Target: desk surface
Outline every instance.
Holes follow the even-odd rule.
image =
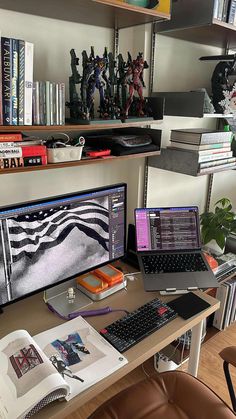
[[[38,413],[37,418],[64,418],[104,390],[138,366],[151,357],[178,337],[207,317],[219,308],[219,302],[214,298],[202,292],[195,292],[212,305],[209,308],[188,320],[184,320],[178,317],[165,326],[142,341],[124,353],[129,363],[111,375],[93,386],[68,402],[60,402],[56,401]],[[26,329],[32,336],[38,333],[56,326],[64,322],[50,312],[43,301],[41,293],[13,304],[4,309],[4,313],[0,315],[1,326],[0,331],[0,338],[12,331],[18,329]],[[166,302],[176,297],[166,297],[160,296],[158,292],[144,292],[141,276],[136,274],[136,280],[128,282],[127,290],[122,290],[111,296],[88,307],[88,309],[105,307],[109,305],[113,308],[124,308],[130,311],[134,310],[148,301],[157,297]],[[95,329],[99,330],[122,316],[121,312],[115,312],[107,315],[85,318]]]

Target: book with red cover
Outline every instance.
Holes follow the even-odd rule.
[[[13,142],[22,141],[23,138],[21,133],[0,133],[0,142]]]
[[[21,146],[22,150],[22,157],[37,156],[45,156],[47,155],[46,146],[40,145],[34,145],[30,146],[30,145],[28,146]]]

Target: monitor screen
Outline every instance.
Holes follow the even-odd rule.
[[[135,210],[136,235],[137,245],[137,251],[149,251],[156,250],[163,251],[174,250],[195,249],[200,248],[200,237],[199,220],[198,207],[194,206],[189,207],[152,208],[140,208]]]
[[[0,208],[0,307],[38,291],[43,290],[72,278],[124,256],[125,250],[126,210],[126,184],[119,184],[106,187],[40,200]]]

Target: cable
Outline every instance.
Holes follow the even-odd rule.
[[[146,371],[144,367],[144,364],[140,365],[142,366],[142,369],[145,375],[149,378],[150,378],[150,376]]]

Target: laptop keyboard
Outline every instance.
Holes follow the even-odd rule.
[[[151,274],[183,272],[191,272],[208,271],[207,267],[200,253],[187,253],[185,254],[162,254],[148,255],[142,256],[142,260],[144,268],[145,274]]]

